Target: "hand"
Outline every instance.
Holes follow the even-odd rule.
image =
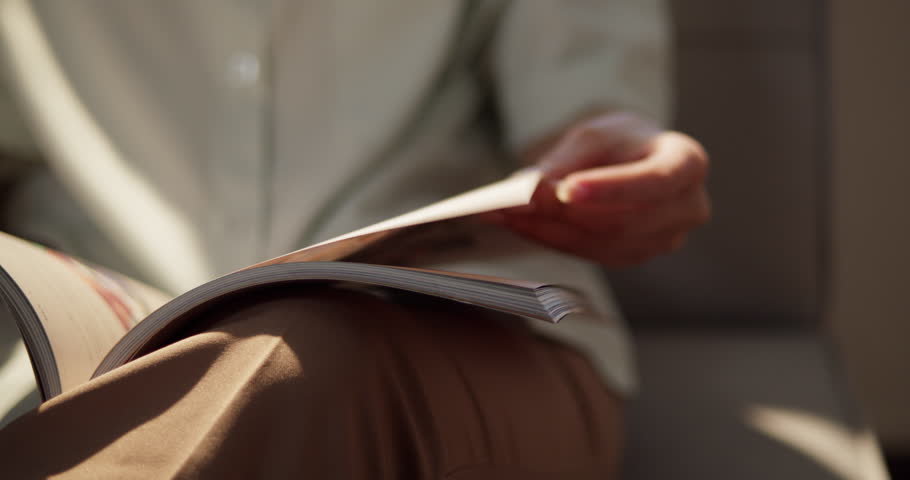
[[[544,180],[538,188],[530,206],[502,211],[497,219],[518,233],[549,246],[614,267],[630,266],[679,249],[692,229],[707,222],[710,217],[710,204],[704,185],[708,167],[708,157],[698,142],[682,133],[663,130],[638,116],[626,112],[601,115],[581,121],[560,136],[536,159],[544,174]]]

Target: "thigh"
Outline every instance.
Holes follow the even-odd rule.
[[[407,397],[413,402],[421,402],[430,434],[421,438],[435,438],[437,458],[441,473],[452,479],[515,478],[610,478],[615,469],[621,443],[621,402],[607,390],[587,359],[564,345],[540,338],[529,332],[517,318],[440,302],[408,311],[411,325],[397,341],[411,368],[414,387],[420,394]]]
[[[607,390],[587,360],[568,347],[533,335],[519,318],[446,301],[414,297],[393,302],[349,292],[353,298],[327,322],[296,321],[286,336],[305,372],[291,396],[307,399],[308,409],[294,413],[315,434],[309,444],[321,443],[318,449],[303,454],[318,458],[325,470],[335,472],[341,478],[502,478],[608,478],[615,469],[621,442],[621,402]],[[311,420],[315,417],[328,422],[317,428]]]
[[[49,402],[0,433],[0,455],[12,470],[26,476],[65,475],[89,478],[157,478],[180,477],[233,478],[311,477],[316,478],[581,478],[610,471],[617,455],[619,404],[602,386],[586,360],[564,347],[534,338],[516,320],[445,302],[421,302],[405,306],[363,293],[325,289],[303,294],[297,289],[282,289],[222,305],[197,319],[207,328]]]

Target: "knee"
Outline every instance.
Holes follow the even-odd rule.
[[[407,315],[403,309],[370,294],[357,291],[329,288],[310,288],[306,284],[272,289],[258,293],[245,300],[236,300],[226,303],[209,314],[215,330],[228,334],[229,341],[237,343],[257,341],[270,347],[270,359],[263,367],[278,371],[282,382],[304,381],[308,384],[321,384],[321,388],[329,390],[344,386],[357,378],[361,378],[379,365],[380,350],[389,343],[390,332],[401,331],[397,327]]]

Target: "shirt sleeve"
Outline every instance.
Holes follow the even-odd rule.
[[[39,157],[39,153],[34,139],[26,125],[15,98],[15,94],[8,80],[8,73],[4,65],[0,61],[0,188],[15,180],[22,171],[36,163]]]
[[[511,2],[500,21],[490,52],[499,110],[502,114],[507,145],[517,151],[565,125],[579,115],[596,108],[603,109],[636,111],[662,123],[668,120],[670,107],[669,80],[669,35],[666,8],[662,0],[521,0]]]

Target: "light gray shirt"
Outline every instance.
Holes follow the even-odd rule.
[[[0,20],[9,77],[22,100],[21,108],[62,191],[46,180],[21,188],[13,200],[20,231],[86,250],[71,252],[102,263],[120,263],[148,281],[177,292],[234,269],[354,229],[504,176],[516,167],[515,152],[591,108],[635,110],[657,119],[667,118],[667,38],[662,1],[656,0],[308,0],[304,1],[206,0],[3,0]],[[623,332],[599,270],[581,261],[527,244],[510,256],[457,269],[575,285],[596,298],[610,322],[577,320],[555,328],[536,327],[585,351],[616,389],[627,392],[634,384]],[[42,212],[53,211],[67,195],[91,222],[42,222]],[[12,137],[8,148],[28,148]]]

